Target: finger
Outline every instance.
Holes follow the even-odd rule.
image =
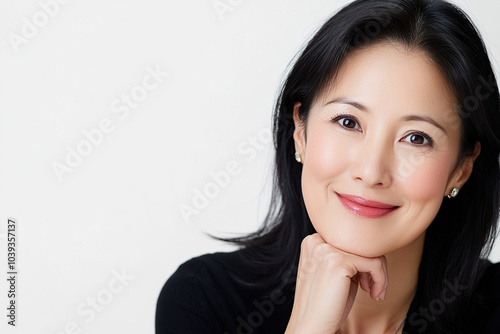
[[[360,285],[363,290],[367,292],[369,292],[372,284],[373,284],[373,282],[370,275],[366,273],[359,273],[359,279]]]
[[[388,272],[387,265],[387,260],[385,256],[381,256],[382,263],[386,277],[385,280],[385,288],[381,296],[381,299],[384,300],[385,300],[387,289],[389,282]]]
[[[349,276],[352,277],[358,273],[366,274],[370,276],[370,284],[368,284],[371,297],[376,300],[383,299],[388,285],[387,264],[385,257],[371,258],[366,258],[349,254],[348,255],[348,265],[347,267]],[[364,282],[362,287],[363,289],[367,287],[367,282]],[[361,279],[365,280],[367,279],[363,278]]]

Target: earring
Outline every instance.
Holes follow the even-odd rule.
[[[449,198],[454,198],[458,195],[459,191],[457,188],[453,188],[450,194],[446,196]]]
[[[297,152],[295,152],[295,158],[298,163],[301,163],[302,161],[299,153]]]

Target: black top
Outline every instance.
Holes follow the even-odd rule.
[[[158,299],[156,314],[156,334],[200,334],[207,333],[230,334],[271,334],[284,333],[291,313],[294,295],[294,278],[284,279],[281,285],[264,291],[240,283],[232,274],[237,271],[240,276],[252,275],[250,271],[244,270],[238,257],[240,251],[229,253],[218,253],[204,255],[190,260],[181,265],[165,284]],[[470,307],[471,312],[470,317],[473,330],[467,329],[462,333],[473,334],[500,334],[500,263],[494,264],[488,263],[481,280],[478,289],[491,298],[485,307]],[[404,333],[440,333],[433,327],[433,312],[439,314],[442,301],[437,301],[426,310],[410,308],[404,328]],[[450,282],[450,295],[444,298],[453,298],[454,285]]]

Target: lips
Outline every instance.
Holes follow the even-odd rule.
[[[347,210],[352,213],[356,215],[368,218],[379,218],[388,215],[400,207],[384,203],[369,200],[358,196],[343,194],[336,193],[340,201]]]

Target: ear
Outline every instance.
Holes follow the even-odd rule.
[[[298,102],[295,102],[293,110],[293,117],[295,128],[293,135],[295,146],[295,151],[299,153],[302,160],[304,162],[306,140],[305,142],[305,125],[303,121],[299,117],[299,109],[302,103]]]
[[[481,150],[481,146],[480,142],[476,142],[474,152],[468,157],[462,163],[457,169],[454,174],[451,178],[446,190],[446,195],[451,193],[452,189],[455,188],[461,189],[462,187],[469,178],[471,174],[473,169],[473,165],[476,159],[479,155]]]

